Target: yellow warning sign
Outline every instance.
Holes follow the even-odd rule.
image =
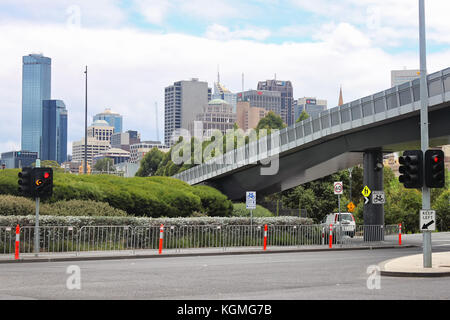
[[[365,197],[369,197],[371,193],[371,191],[367,186],[367,184],[362,191],[362,195]]]
[[[353,202],[350,202],[347,206],[349,212],[353,213],[353,212],[355,208],[355,206]]]

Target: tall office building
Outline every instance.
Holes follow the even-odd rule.
[[[293,96],[293,89],[291,81],[267,80],[258,82],[257,90],[262,90],[275,91],[281,93],[281,112],[280,116],[286,124],[291,125],[295,122],[294,101]]]
[[[22,122],[21,145],[21,149],[25,151],[37,152],[38,154],[41,151],[43,122],[42,124],[43,108],[43,101],[51,99],[51,59],[40,54],[31,54],[27,56],[23,56],[22,83]]]
[[[130,151],[130,145],[139,143],[140,141],[140,135],[137,131],[129,130],[123,133],[116,133],[112,134],[111,139],[111,146],[112,148],[116,148],[128,151]]]
[[[420,78],[420,70],[409,70],[405,69],[403,70],[392,70],[391,73],[391,87],[393,87],[412,80]]]
[[[276,91],[258,90],[249,90],[247,91],[241,92],[237,94],[238,102],[249,102],[250,106],[259,108],[263,108],[267,111],[271,111],[276,114],[281,116],[281,92]]]
[[[323,111],[327,109],[327,100],[323,100],[310,97],[299,98],[295,103],[295,119],[297,120],[300,116],[303,110],[305,110],[311,118],[318,115]]]
[[[227,101],[220,99],[213,99],[203,108],[203,112],[196,114],[196,120],[190,124],[189,129],[191,133],[191,136],[202,137],[210,138],[213,132],[217,130],[225,135],[227,131],[233,129],[234,124],[236,121],[236,113],[233,112],[233,107]]]
[[[122,132],[122,123],[123,119],[122,115],[112,111],[111,110],[110,108],[106,108],[102,113],[99,113],[94,116],[93,119],[94,122],[98,120],[103,120],[109,123],[110,126],[114,127],[114,131],[115,133],[120,132]]]
[[[43,100],[42,128],[42,140],[40,156],[41,160],[54,160],[61,164],[67,160],[67,125],[68,115],[66,107],[63,101],[59,100]]]
[[[214,92],[212,96],[212,100],[220,99],[225,101],[232,106],[233,110],[233,112],[236,112],[237,95],[229,90],[222,84],[219,82],[215,82],[214,85]]]
[[[189,126],[195,119],[196,114],[201,113],[204,107],[211,98],[211,88],[208,88],[208,83],[200,81],[196,78],[194,78],[188,81],[180,81],[176,82],[172,85],[165,88],[165,132],[164,130],[165,145],[169,147],[175,143],[172,139],[172,134],[175,139],[180,135],[180,129],[189,130]]]

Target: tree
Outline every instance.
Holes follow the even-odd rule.
[[[40,162],[40,167],[45,168],[51,168],[54,170],[52,171],[64,172],[64,169],[62,168],[61,167],[57,161],[51,160],[43,160],[41,161]],[[35,162],[30,166],[35,167],[36,163]]]
[[[159,148],[154,147],[144,156],[140,163],[140,166],[135,176],[145,177],[155,175],[156,172],[163,159],[164,153],[158,149]]]
[[[99,171],[105,172],[110,171],[115,171],[114,164],[114,160],[109,158],[104,158],[97,161],[96,162],[94,166],[94,170]]]
[[[304,110],[303,110],[299,117],[296,121],[296,123],[300,122],[308,118],[309,118],[309,114]]]
[[[266,129],[270,132],[270,129],[277,129],[279,130],[285,128],[286,126],[280,116],[275,114],[273,111],[270,111],[265,117],[260,120],[256,128],[257,132],[258,131],[262,129]]]

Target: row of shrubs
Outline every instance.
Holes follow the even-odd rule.
[[[64,201],[65,200],[52,203],[44,203],[40,205],[40,215],[67,216],[71,216],[75,217],[80,216],[110,216],[123,217],[128,216],[126,212],[122,210],[114,208],[107,203],[90,200],[72,200]],[[21,216],[34,215],[36,207],[35,201],[28,198],[8,195],[0,195],[0,216]],[[250,211],[246,209],[245,203],[235,203],[233,206],[232,217],[250,217]],[[272,213],[264,207],[258,205],[253,212],[253,217],[273,217]],[[195,212],[190,216],[206,216],[206,215]]]
[[[114,217],[82,216],[78,217],[68,216],[70,217],[58,216],[42,216],[40,219],[40,226],[70,226],[80,228],[83,226],[159,226],[163,224],[167,226],[208,225],[226,226],[231,225],[250,225],[250,218],[244,217],[202,217],[180,218],[158,218],[136,217],[122,217],[118,216]],[[313,220],[309,218],[290,217],[257,217],[252,220],[252,225],[313,225]],[[0,216],[0,226],[6,226],[13,227],[18,224],[21,226],[34,226],[35,222],[35,216],[31,215],[27,216]]]
[[[136,216],[159,217],[163,216],[170,217],[189,217],[194,211],[210,216],[231,216],[233,209],[232,202],[224,195],[216,189],[206,186],[191,186],[184,182],[170,177],[143,177],[125,178],[108,175],[76,175],[54,172],[54,181],[53,196],[49,199],[44,200],[45,203],[52,204],[58,203],[62,206],[61,201],[80,200],[89,200],[97,202],[104,202],[113,208],[123,211],[130,215]],[[18,185],[18,169],[0,170],[0,194],[5,194],[19,196]]]

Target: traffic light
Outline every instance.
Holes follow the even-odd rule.
[[[35,196],[40,198],[51,197],[53,188],[53,172],[52,168],[34,168],[33,181],[33,185],[35,192]]]
[[[32,197],[34,196],[33,177],[33,168],[29,167],[24,167],[21,172],[18,173],[19,181],[18,179],[19,189],[19,193],[20,193],[24,196],[28,196]]]
[[[423,152],[420,150],[407,150],[409,151],[404,151],[403,156],[399,156],[399,161],[400,165],[399,170],[400,174],[399,181],[404,184],[404,188],[421,188],[423,185]]]
[[[444,152],[441,150],[427,150],[425,154],[425,183],[427,187],[432,188],[440,188],[444,187],[445,183],[445,175],[444,156]]]

